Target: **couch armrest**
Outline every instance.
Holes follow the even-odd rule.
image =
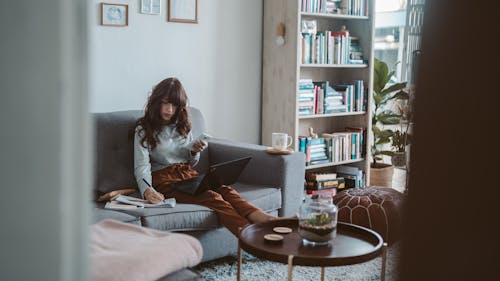
[[[209,158],[211,164],[217,163],[251,155],[252,159],[248,164],[238,181],[255,184],[275,186],[281,189],[282,195],[282,207],[279,211],[279,216],[290,216],[296,214],[301,203],[304,187],[305,165],[305,155],[299,151],[288,155],[272,155],[266,152],[266,146],[245,143],[219,139],[211,139],[208,146]]]

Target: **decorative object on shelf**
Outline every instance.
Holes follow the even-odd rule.
[[[380,234],[387,243],[391,244],[398,240],[401,234],[403,205],[405,198],[404,194],[392,188],[379,187],[374,186],[363,188],[355,188],[342,191],[333,197],[333,202],[338,208],[338,221],[348,223],[359,225],[373,230]]]
[[[314,132],[314,131],[313,127],[309,127],[309,137],[313,138],[315,138],[313,139],[318,138],[318,134]]]
[[[128,26],[128,4],[121,4],[101,3],[101,25],[106,26]]]
[[[168,0],[168,22],[192,23],[198,23],[198,0]]]
[[[316,34],[317,30],[317,20],[313,19],[309,20],[310,19],[305,19],[301,21],[301,33],[312,34]]]
[[[285,41],[285,30],[286,32],[285,26],[283,22],[280,22],[277,27],[276,36],[276,43],[279,47],[280,46],[284,45]]]
[[[161,0],[141,0],[141,2],[140,13],[144,14],[155,15],[160,15],[161,11]]]
[[[382,161],[382,155],[392,156],[394,151],[386,150],[382,150],[382,145],[389,143],[394,135],[394,131],[390,129],[385,129],[383,125],[395,125],[400,123],[401,118],[401,114],[395,112],[387,107],[388,103],[398,100],[408,99],[408,93],[403,90],[406,86],[406,82],[395,83],[390,85],[387,85],[395,72],[393,71],[389,72],[388,66],[385,62],[375,59],[374,64],[373,95],[372,124],[373,142],[371,146],[372,161],[370,169],[370,184],[375,185],[392,187],[393,166],[389,164],[385,164],[377,161]]]
[[[332,197],[327,195],[307,195],[304,202],[299,209],[299,224],[298,231],[303,240],[304,244],[316,246],[328,245],[336,235],[338,209],[332,202]]]

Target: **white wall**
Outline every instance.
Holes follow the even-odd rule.
[[[108,27],[99,25],[100,19],[100,1],[96,1],[91,11],[91,20],[89,24],[91,45],[90,54],[90,111],[95,112],[102,112],[133,109],[143,109],[147,97],[154,85],[166,77],[174,76],[179,78],[187,90],[191,105],[200,109],[206,118],[208,132],[217,137],[226,138],[254,143],[260,143],[261,66],[262,20],[262,1],[236,0],[198,0],[198,24],[175,23],[167,21],[167,0],[161,0],[161,15],[145,15],[139,13],[140,0],[130,1],[117,0],[112,3],[129,3],[129,25],[125,27]]]

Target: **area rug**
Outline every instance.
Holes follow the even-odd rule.
[[[243,256],[242,276],[242,280],[255,281],[264,281],[287,280],[287,265],[263,260],[257,258],[245,252]],[[346,281],[371,281],[380,280],[381,266],[381,256],[370,261],[363,263],[354,265],[333,267],[326,268],[325,273],[325,280]],[[205,281],[235,281],[237,276],[237,257],[226,257],[226,258],[204,263],[193,268],[199,272]],[[395,243],[388,248],[386,274],[386,281],[393,281],[397,279],[397,274],[399,255],[399,244]],[[321,269],[317,267],[294,266],[292,275],[294,281],[313,281],[320,280]]]

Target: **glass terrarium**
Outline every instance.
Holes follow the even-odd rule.
[[[323,195],[308,195],[299,210],[299,235],[302,237],[304,244],[316,246],[323,245],[328,245],[336,235],[338,215],[338,208],[333,204],[331,196]]]

